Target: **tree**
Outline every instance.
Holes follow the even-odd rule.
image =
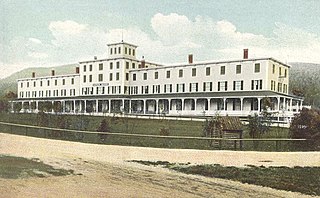
[[[100,123],[99,128],[98,126],[97,132],[110,132],[110,128],[109,124],[106,119],[103,119]],[[103,134],[99,134],[100,141],[105,142],[105,141],[107,137],[107,135],[102,133]]]
[[[320,149],[320,112],[319,110],[303,108],[300,112],[300,114],[297,114],[292,121],[290,128],[290,136],[291,138],[304,139],[308,139],[311,144],[312,147]]]

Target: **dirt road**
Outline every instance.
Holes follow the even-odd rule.
[[[5,134],[0,133],[0,154],[4,154],[32,158],[38,158],[42,161],[55,167],[75,170],[75,175],[59,177],[16,179],[0,179],[0,197],[309,197],[300,194],[251,185],[219,179],[188,175],[156,167],[150,167],[128,162],[126,160],[158,160],[174,162],[188,162],[200,164],[204,163],[241,166],[248,164],[257,165],[320,166],[320,153],[315,152],[305,153],[267,153],[247,152],[180,150],[97,145],[35,138]]]

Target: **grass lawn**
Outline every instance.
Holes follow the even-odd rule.
[[[160,135],[160,129],[168,127],[170,136],[180,136],[203,137],[203,126],[204,122],[198,121],[185,121],[157,119],[144,119],[106,116],[70,115],[54,115],[48,114],[46,119],[46,124],[44,125],[39,124],[41,120],[37,114],[0,114],[0,121],[39,126],[46,126],[54,128],[62,128],[60,126],[62,122],[64,123],[63,128],[87,131],[96,131],[102,119],[106,119],[109,124],[110,132],[119,133],[141,134]],[[5,132],[11,131],[16,134],[56,139],[60,139],[93,143],[97,143],[117,145],[139,146],[150,147],[168,148],[201,149],[218,149],[220,148],[210,146],[209,141],[205,140],[168,139],[144,137],[131,137],[108,135],[105,141],[101,142],[100,137],[95,134],[77,134],[70,132],[65,132],[58,135],[47,131],[36,129],[28,129],[28,131],[22,128],[9,128],[11,127],[1,125],[0,131]],[[243,150],[270,151],[288,151],[303,150],[300,145],[296,146],[289,142],[282,142],[277,145],[274,141],[264,141],[254,145],[252,141],[247,141],[243,143]],[[288,138],[289,129],[274,127],[272,127],[268,133],[262,134],[261,138]],[[230,142],[225,144],[222,149],[233,149],[233,142]],[[249,138],[248,131],[244,125],[244,138]]]
[[[16,157],[10,156],[0,155],[0,178],[11,179],[23,178],[34,177],[58,176],[62,176],[66,175],[73,174],[73,170],[56,169],[49,165],[45,164],[37,159],[28,159],[20,157]]]
[[[282,190],[297,192],[310,195],[320,196],[320,167],[295,167],[291,168],[287,167],[266,167],[248,166],[243,168],[235,167],[228,167],[222,166],[218,164],[210,165],[199,165],[179,164],[171,163],[164,161],[153,162],[147,161],[131,161],[146,165],[161,166],[180,172],[188,174],[195,174],[204,176],[208,177],[212,177],[226,179],[237,181],[244,183],[252,184],[269,187]]]

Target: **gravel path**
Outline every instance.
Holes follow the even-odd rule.
[[[4,154],[29,158],[38,158],[46,163],[58,168],[73,169],[78,175],[72,175],[60,177],[17,179],[0,179],[0,197],[309,197],[300,194],[236,182],[220,179],[188,175],[157,167],[149,167],[134,163],[127,162],[127,160],[147,160],[152,161],[159,160],[163,161],[199,164],[217,164],[239,166],[243,166],[247,164],[255,165],[274,166],[320,166],[320,152],[277,153],[273,152],[246,152],[224,151],[207,151],[151,148],[99,145],[35,138],[0,133],[0,154]]]

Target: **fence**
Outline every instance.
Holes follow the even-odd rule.
[[[263,139],[244,139],[234,138],[230,139],[226,138],[191,137],[187,136],[172,136],[152,135],[144,134],[122,133],[106,132],[84,131],[34,126],[10,123],[6,122],[0,122],[0,132],[44,138],[56,139],[81,142],[90,143],[114,145],[144,146],[147,147],[172,148],[195,149],[203,149],[210,150],[214,149],[243,150],[266,151],[299,151],[312,150],[306,139],[277,139],[273,138]],[[214,142],[219,144],[211,144]],[[217,146],[211,146],[213,145],[219,145]]]

